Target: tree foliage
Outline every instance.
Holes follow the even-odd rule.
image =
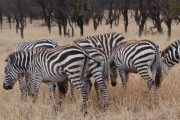
[[[124,21],[125,33],[128,30],[129,16],[134,18],[136,22],[139,27],[139,36],[146,30],[146,20],[148,19],[152,20],[153,26],[158,32],[162,33],[163,31],[161,24],[163,22],[167,25],[168,31],[168,35],[171,36],[171,25],[174,19],[177,25],[180,23],[180,0],[0,0],[0,22],[1,30],[3,27],[3,16],[7,17],[9,24],[11,30],[11,24],[14,20],[16,24],[16,32],[21,31],[21,35],[23,38],[23,30],[26,25],[26,18],[30,18],[30,24],[35,19],[43,19],[46,26],[48,27],[49,33],[51,33],[51,25],[57,25],[59,29],[59,35],[62,35],[62,33],[66,36],[74,36],[74,26],[78,26],[80,29],[80,34],[83,35],[84,31],[83,26],[88,25],[90,20],[92,19],[93,23],[94,30],[97,30],[104,20],[106,25],[110,25],[110,28],[119,24],[119,19],[122,14]]]

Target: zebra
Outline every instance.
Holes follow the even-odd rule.
[[[163,78],[166,74],[167,76],[168,71],[175,65],[179,63],[180,63],[180,40],[177,40],[175,41],[169,45],[169,46],[162,51],[162,56],[161,54],[162,58],[162,72]]]
[[[105,54],[109,62],[113,49],[114,49],[114,48],[122,43],[127,41],[124,36],[120,33],[114,32],[110,33],[107,33],[99,35],[91,36],[89,36],[83,39],[76,40],[73,42],[81,46],[82,47],[87,49],[92,47],[96,47],[96,48],[100,49],[105,52]],[[116,82],[115,81],[111,81],[111,85],[114,86],[116,86]]]
[[[162,74],[161,76],[161,62],[160,57],[161,59],[161,54],[159,48],[156,44],[149,40],[141,40],[137,41],[135,40],[133,41],[129,41],[125,43],[121,44],[115,48],[113,52],[109,63],[111,67],[110,70],[110,76],[112,81],[116,81],[117,75],[117,74],[113,72],[117,69],[116,68],[118,69],[120,77],[122,81],[123,87],[125,90],[127,87],[127,82],[129,77],[129,73],[139,73],[139,74],[147,83],[147,88],[146,93],[148,93],[152,86],[153,85],[155,86],[154,89],[155,96],[157,96],[157,88],[160,86]],[[149,76],[148,69],[149,69],[150,69],[152,74],[152,78],[150,74]]]
[[[7,64],[5,68],[5,79],[3,83],[4,89],[12,89],[14,84],[17,79],[19,79],[21,74],[25,71],[27,71],[31,86],[33,100],[33,104],[37,98],[40,85],[42,81],[48,84],[51,82],[57,82],[65,80],[70,80],[74,87],[81,91],[82,99],[82,110],[84,114],[87,113],[87,103],[88,99],[89,85],[87,79],[87,72],[88,72],[87,68],[90,69],[91,73],[95,79],[97,83],[100,94],[105,109],[107,108],[108,104],[107,88],[105,83],[107,67],[106,59],[100,52],[98,56],[94,56],[94,50],[97,54],[99,50],[95,48],[91,48],[91,51],[87,51],[83,49],[76,45],[69,45],[58,48],[50,49],[41,48],[31,49],[27,49],[23,51],[14,52],[8,56],[6,60]],[[55,105],[55,100],[53,97],[53,102]]]
[[[16,51],[30,49],[34,49],[39,47],[54,48],[59,47],[59,44],[52,39],[41,39],[39,40],[27,42],[22,42],[19,44],[18,45],[15,50]],[[26,98],[28,92],[28,95],[31,95],[30,85],[28,81],[28,76],[26,76],[26,72],[24,73],[23,73],[21,79],[20,78],[19,83],[21,94],[21,99],[23,100],[27,99]],[[66,86],[67,83],[60,82],[59,84],[64,84],[60,87],[62,88],[59,88],[59,92],[64,95],[66,94],[68,86]],[[52,82],[49,87],[49,91],[54,92],[50,94],[50,96],[50,97],[54,97],[52,96],[51,95],[54,95],[55,94],[55,90],[56,86],[55,83]],[[22,80],[23,76],[25,76],[25,82],[23,79]]]

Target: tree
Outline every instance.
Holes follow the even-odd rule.
[[[125,32],[127,32],[128,22],[128,10],[129,4],[129,0],[122,0],[123,9],[122,12],[124,20]]]

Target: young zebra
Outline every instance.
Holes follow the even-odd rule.
[[[30,49],[34,49],[40,47],[50,48],[54,48],[59,47],[58,43],[54,41],[51,39],[42,39],[38,40],[29,42],[23,42],[18,45],[15,50],[16,51]],[[28,81],[28,77],[26,73],[27,72],[23,73],[21,79],[20,77],[19,83],[21,94],[21,96],[22,100],[26,99],[27,95],[28,92],[28,95],[31,95],[30,85]],[[65,94],[66,94],[68,86],[66,85],[67,83],[60,82],[59,84],[63,84],[59,90],[60,93],[64,95]],[[50,95],[53,95],[55,94],[55,87],[56,87],[55,83],[52,82],[49,87],[49,91],[54,93],[49,94],[52,99],[53,96]],[[25,75],[25,80],[23,80],[23,78]]]
[[[108,62],[110,58],[113,50],[114,48],[124,42],[126,42],[126,40],[122,34],[115,32],[111,33],[108,33],[100,35],[91,36],[87,37],[84,39],[73,41],[77,44],[83,47],[84,48],[95,47],[102,50],[103,51],[104,51],[106,56],[108,60]],[[116,84],[116,82],[112,81],[111,82],[112,86],[115,86]]]
[[[146,92],[148,93],[154,83],[155,87],[155,95],[157,95],[157,89],[159,86],[161,82],[161,76],[160,51],[158,46],[152,42],[148,40],[142,40],[140,41],[129,41],[125,43],[121,44],[116,48],[114,49],[110,62],[111,69],[110,72],[110,76],[112,80],[112,81],[116,81],[117,75],[117,74],[113,72],[117,69],[115,68],[117,68],[123,84],[123,88],[125,89],[127,88],[127,84],[129,73],[139,73],[139,74],[147,83],[147,90]],[[148,71],[149,67],[152,73],[152,78],[148,73]]]
[[[179,63],[180,63],[180,40],[177,40],[175,41],[168,46],[167,48],[162,51],[162,72],[163,76],[167,74],[170,69],[175,65]]]
[[[34,102],[36,101],[38,94],[39,89],[41,82],[45,82],[48,84],[51,82],[57,82],[65,80],[70,80],[70,82],[76,87],[74,88],[80,89],[82,96],[83,99],[82,106],[83,113],[87,113],[87,108],[86,110],[88,98],[89,86],[87,79],[87,73],[88,69],[86,68],[90,68],[91,73],[94,77],[96,82],[97,82],[98,88],[103,101],[104,107],[106,108],[108,103],[107,90],[107,88],[105,82],[107,70],[107,64],[106,59],[98,49],[92,48],[91,51],[87,53],[87,51],[83,49],[76,45],[68,45],[70,46],[65,46],[60,48],[52,49],[39,48],[33,49],[29,49],[22,51],[20,51],[10,54],[8,58],[7,59],[7,64],[5,68],[5,79],[3,85],[4,89],[11,89],[13,86],[16,80],[20,78],[21,74],[25,71],[27,71],[31,86],[33,101]],[[99,51],[99,55],[94,56],[94,52],[92,50],[94,50],[97,54]],[[93,58],[89,57],[93,56]],[[53,99],[53,103],[55,102]],[[90,60],[88,59],[91,58]]]

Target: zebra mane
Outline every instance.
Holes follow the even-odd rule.
[[[7,57],[6,56],[5,62],[9,62],[9,61],[14,59],[15,57],[13,56],[17,53],[15,52],[10,53]]]
[[[86,41],[86,39],[77,39],[73,41],[75,44],[80,43],[78,42]]]

